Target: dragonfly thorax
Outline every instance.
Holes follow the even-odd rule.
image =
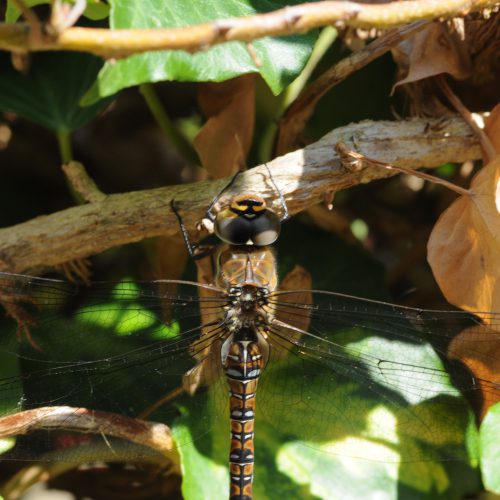
[[[257,329],[266,324],[269,320],[268,315],[264,307],[267,303],[267,298],[269,291],[266,287],[259,287],[252,285],[232,286],[228,292],[228,306],[226,312],[225,322],[227,327],[230,332],[234,332],[243,329]]]

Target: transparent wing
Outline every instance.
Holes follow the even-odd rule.
[[[269,341],[272,346],[271,359],[263,374],[258,396],[263,417],[269,422],[279,422],[279,429],[296,439],[337,454],[373,460],[400,461],[464,459],[468,453],[466,439],[473,419],[470,403],[481,412],[481,406],[500,400],[500,335],[495,328],[500,326],[500,315],[492,313],[486,316],[490,326],[486,326],[474,315],[457,311],[423,311],[327,292],[313,291],[310,300],[304,301],[306,291],[276,292],[271,295],[268,309],[274,317],[269,330]]]
[[[209,287],[209,295],[201,298],[198,293],[203,286],[192,283],[177,281],[94,283],[89,288],[61,281],[0,273],[0,298],[11,318],[0,323],[0,416],[13,416],[28,410],[27,417],[7,420],[21,434],[34,428],[38,431],[17,439],[15,447],[1,458],[32,459],[47,456],[56,461],[69,454],[57,451],[59,445],[57,427],[47,417],[55,418],[54,408],[62,414],[62,429],[75,427],[76,418],[85,409],[132,417],[141,417],[171,425],[182,409],[183,398],[175,398],[173,404],[154,404],[168,395],[182,393],[183,375],[212,353],[222,334],[221,319],[213,319],[207,324],[201,324],[202,312],[214,318],[226,302],[222,292]],[[209,432],[214,416],[227,413],[227,392],[219,363],[204,363],[203,383],[211,382],[213,395],[208,404],[203,390],[184,398],[188,405],[203,408],[210,403],[212,416],[198,426],[198,434]],[[137,456],[142,452],[132,446],[121,453],[125,458]],[[113,447],[101,429],[99,440],[108,447]],[[77,453],[72,455],[72,460],[81,461],[82,457]]]

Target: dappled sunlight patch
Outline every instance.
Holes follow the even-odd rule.
[[[77,311],[76,318],[90,325],[111,330],[118,336],[129,336],[155,327],[150,336],[155,339],[165,339],[172,338],[178,335],[180,331],[180,325],[176,321],[169,324],[160,323],[155,313],[142,306],[139,302],[141,292],[137,284],[130,281],[123,281],[114,288],[109,302],[105,302],[84,307]],[[123,297],[126,297],[127,303],[123,304]]]
[[[397,431],[397,417],[386,407],[380,405],[374,408],[369,413],[366,418],[367,424],[366,434],[374,439],[379,439],[387,443],[394,444],[398,444],[400,441]]]
[[[4,438],[0,439],[0,455],[8,451],[14,447],[16,442],[15,438],[9,438],[11,437],[7,438]]]
[[[310,485],[311,493],[325,499],[360,498],[364,497],[389,499],[397,496],[402,487],[426,494],[436,491],[442,494],[450,487],[450,480],[447,472],[441,463],[430,461],[404,462],[404,458],[395,448],[366,439],[348,438],[324,444],[319,448],[314,449],[305,443],[293,442],[281,447],[276,459],[279,470],[300,485]],[[356,454],[373,457],[372,460],[356,458]]]
[[[81,309],[78,313],[77,318],[84,319],[86,323],[94,325],[102,328],[113,329],[116,334],[120,336],[126,336],[148,328],[154,325],[157,321],[153,314],[148,315],[138,309],[139,306],[131,304],[127,307],[113,307],[112,303],[110,304],[102,304],[90,306]]]
[[[276,459],[279,470],[296,482],[309,485],[312,494],[323,499],[364,498],[393,498],[397,495],[398,486],[397,482],[399,462],[399,457],[398,453],[383,445],[351,437],[331,442],[314,449],[304,443],[294,442],[281,447]],[[364,454],[369,454],[376,457],[384,457],[386,461],[371,461],[353,458],[353,454],[360,450]]]
[[[382,360],[378,363],[367,366],[371,378],[379,384],[392,390],[396,390],[409,403],[413,405],[432,398],[442,393],[446,387],[446,394],[459,397],[459,391],[453,387],[449,376],[446,372],[442,363],[430,344],[426,343],[411,345],[410,343],[387,339],[377,336],[368,336],[359,341],[346,344],[347,351],[354,357],[363,355],[367,353],[373,353],[373,356],[381,356]],[[398,353],[404,352],[404,359],[399,361],[405,365],[403,370],[402,365],[389,360],[399,359]],[[411,373],[412,379],[410,383],[408,379]],[[428,369],[424,371],[422,367]]]

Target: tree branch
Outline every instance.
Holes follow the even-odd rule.
[[[115,413],[63,406],[52,406],[23,411],[0,418],[0,437],[18,436],[41,429],[45,430],[50,429],[63,430],[75,432],[98,434],[122,438],[140,445],[147,446],[165,455],[178,462],[170,429],[164,424],[145,421],[123,416]]]
[[[213,22],[179,28],[159,29],[128,29],[114,30],[73,27],[65,30],[58,35],[49,35],[46,29],[45,37],[34,34],[27,23],[9,24],[0,24],[0,49],[16,51],[25,50],[37,51],[50,50],[68,50],[89,52],[108,57],[122,57],[139,52],[162,50],[183,50],[193,52],[204,50],[214,45],[231,41],[247,42],[267,36],[276,36],[307,32],[313,29],[339,22],[349,26],[386,28],[395,27],[417,20],[421,20],[460,16],[469,12],[494,7],[498,2],[491,0],[449,0],[437,2],[433,0],[409,0],[378,4],[367,4],[344,1],[330,1],[307,3],[288,7],[268,13],[245,17],[217,20]]]
[[[333,87],[346,79],[352,74],[390,50],[396,45],[425,28],[430,23],[419,21],[389,31],[366,46],[343,59],[327,70],[313,82],[293,101],[279,121],[275,151],[279,154],[283,154],[297,148],[306,124],[313,113],[319,100]]]
[[[193,228],[203,216],[212,199],[227,184],[228,179],[217,180],[107,196],[99,201],[71,208],[46,216],[41,216],[27,222],[0,230],[0,270],[18,272],[38,266],[52,266],[101,252],[112,247],[138,241],[148,237],[172,235],[179,233],[178,225],[170,206],[171,200],[175,200],[188,228]],[[321,201],[325,192],[333,192],[363,183],[397,174],[397,172],[379,168],[366,168],[359,172],[350,172],[344,168],[334,148],[340,140],[350,149],[377,160],[405,168],[437,167],[445,163],[481,159],[481,151],[476,138],[468,126],[459,118],[435,120],[415,119],[396,122],[380,122],[366,121],[336,129],[308,147],[274,159],[268,166],[293,215]],[[238,192],[257,192],[262,194],[276,210],[280,210],[279,199],[263,165],[242,174],[225,197]]]

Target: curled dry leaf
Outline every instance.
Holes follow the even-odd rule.
[[[279,291],[300,291],[300,293],[294,293],[289,295],[285,294],[279,298],[279,302],[285,303],[313,304],[311,289],[312,281],[310,273],[301,266],[296,265],[284,278],[280,284]],[[290,308],[277,306],[276,315],[282,321],[302,330],[307,331],[310,324],[310,316],[306,310],[301,316],[294,312],[290,312]],[[284,354],[288,354],[287,350]]]
[[[488,137],[493,147],[498,154],[500,154],[500,103],[495,106],[491,112],[490,116],[485,120],[485,126],[484,131]]]
[[[498,378],[500,371],[500,362],[498,355],[500,347],[498,339],[493,334],[490,341],[482,339],[474,342],[474,348],[470,349],[470,343],[477,337],[476,332],[483,327],[479,326],[466,329],[453,339],[448,348],[448,357],[460,360],[476,377],[481,389],[482,399],[480,402],[479,415],[480,421],[484,417],[488,409],[499,401],[499,397],[498,390],[492,390],[492,381]]]
[[[471,184],[472,194],[461,196],[441,215],[431,234],[428,244],[428,260],[438,284],[448,301],[463,309],[470,311],[500,311],[500,156],[476,174]]]
[[[470,59],[465,45],[456,33],[450,33],[445,25],[437,22],[400,43],[392,52],[395,59],[402,70],[407,70],[406,77],[394,84],[393,90],[400,85],[421,80],[438,74],[447,73],[458,79],[463,79],[469,76],[471,68]]]
[[[255,75],[249,74],[221,83],[208,83],[201,86],[199,94],[200,105],[208,119],[194,141],[195,148],[210,177],[215,179],[231,175],[245,167],[245,160],[251,145],[254,127],[255,109],[254,101],[255,81]]]
[[[443,213],[432,231],[428,244],[428,260],[438,283],[448,301],[466,310],[474,312],[493,328],[498,328],[490,321],[491,316],[487,311],[500,311],[500,154],[474,177],[471,183],[470,194],[462,195]],[[489,408],[498,401],[498,391],[491,391],[491,381],[496,379],[500,370],[500,361],[498,357],[500,346],[498,341],[493,334],[490,341],[475,341],[478,329],[483,328],[479,326],[463,330],[450,344],[448,350],[448,355],[452,358],[460,360],[476,376],[481,389],[482,399],[479,414],[481,420]],[[500,131],[499,106],[495,107],[484,130],[498,153],[500,150]],[[472,341],[475,349],[469,349]]]
[[[176,280],[181,278],[184,272],[188,259],[188,254],[185,243],[181,235],[176,235],[172,236],[161,236],[148,241],[147,252],[152,270],[152,279],[165,279]],[[162,301],[162,319],[167,323],[172,320],[171,305],[168,301]],[[159,285],[159,291],[162,291],[162,285]]]
[[[201,349],[196,349],[196,343],[192,345],[193,351],[198,353],[194,357],[199,363],[183,375],[182,387],[185,392],[191,395],[195,393],[199,388],[209,386],[219,374],[218,372],[213,370],[213,366],[220,366],[220,359],[221,345],[219,341],[210,343],[208,347]],[[214,272],[212,256],[208,255],[205,257],[195,260],[197,271],[197,282],[204,285],[208,285],[213,283]],[[203,341],[203,338],[213,333],[213,324],[218,318],[219,313],[218,308],[203,308],[200,304],[200,312],[202,325],[212,325],[202,327],[202,332],[200,340],[200,345]],[[198,290],[199,297],[205,299],[216,298],[218,293],[207,288],[201,287]]]

